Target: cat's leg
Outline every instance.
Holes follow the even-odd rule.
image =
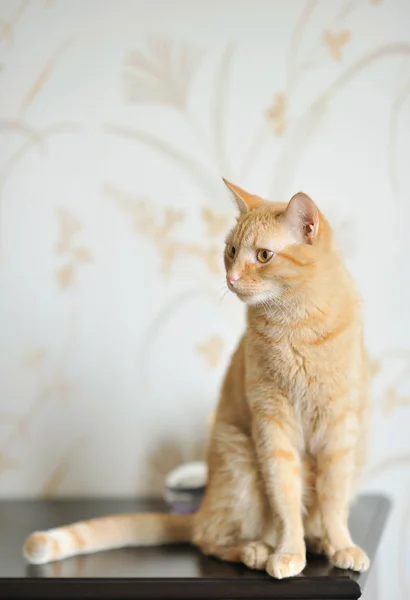
[[[303,484],[303,492],[305,511],[303,521],[306,546],[308,551],[312,553],[321,555],[325,553],[323,541],[323,528],[319,506],[317,498],[316,485],[317,471],[316,462],[312,456],[305,454],[302,462]]]
[[[266,390],[261,391],[254,387],[251,393],[251,403],[253,415],[253,437],[271,509],[279,517],[281,528],[275,552],[270,555],[267,564],[267,572],[272,576],[279,579],[298,575],[306,565],[306,552],[302,514],[302,483],[300,454],[298,450],[298,431],[293,408],[286,398],[276,394],[274,398],[266,396]]]
[[[271,527],[268,506],[256,459],[252,440],[235,426],[218,422],[213,431],[208,458],[208,479],[205,497],[195,519],[193,541],[204,554],[215,556],[227,561],[242,562],[247,566],[254,569],[265,569],[269,553],[273,551],[262,540],[263,534]]]
[[[316,487],[323,528],[323,543],[325,552],[329,557],[332,563],[339,568],[360,571],[364,571],[368,569],[370,563],[366,553],[353,543],[348,526],[348,514],[356,468],[356,449],[359,432],[359,424],[357,416],[354,411],[341,408],[340,415],[335,410],[335,416],[329,424],[326,434],[326,445],[317,453],[317,478]]]
[[[305,539],[307,550],[314,554],[322,555],[326,554],[324,539],[324,534],[319,507],[316,503],[314,506],[309,507],[307,514],[305,516],[304,521]]]

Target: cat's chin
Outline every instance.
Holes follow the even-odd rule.
[[[273,297],[271,293],[265,293],[245,294],[241,294],[237,293],[238,298],[248,306],[253,306],[262,305],[271,302]]]

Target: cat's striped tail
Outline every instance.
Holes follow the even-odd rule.
[[[42,564],[76,555],[132,546],[150,546],[191,541],[194,515],[163,514],[147,513],[123,514],[94,519],[40,532],[36,532],[29,536],[23,547],[23,553],[30,564]]]

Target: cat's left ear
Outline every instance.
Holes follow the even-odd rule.
[[[313,200],[306,194],[302,192],[298,192],[290,200],[284,214],[284,220],[293,231],[297,234],[298,238],[305,243],[312,244],[313,240],[317,235],[319,230],[319,212]]]
[[[228,188],[238,208],[241,213],[245,213],[260,206],[264,202],[262,198],[251,194],[239,187],[222,178],[225,184]]]

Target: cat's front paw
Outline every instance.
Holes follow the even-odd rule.
[[[295,576],[300,574],[306,565],[306,559],[304,555],[300,554],[273,553],[269,557],[267,563],[266,570],[268,574],[277,579],[281,579]]]
[[[364,551],[360,547],[354,546],[342,550],[336,551],[330,558],[332,564],[341,569],[349,569],[360,572],[366,571],[370,565],[370,560]]]
[[[269,556],[270,551],[271,551],[267,545],[261,542],[250,542],[243,548],[242,555],[242,562],[248,567],[252,569],[261,570],[265,570],[267,565],[267,561]]]

